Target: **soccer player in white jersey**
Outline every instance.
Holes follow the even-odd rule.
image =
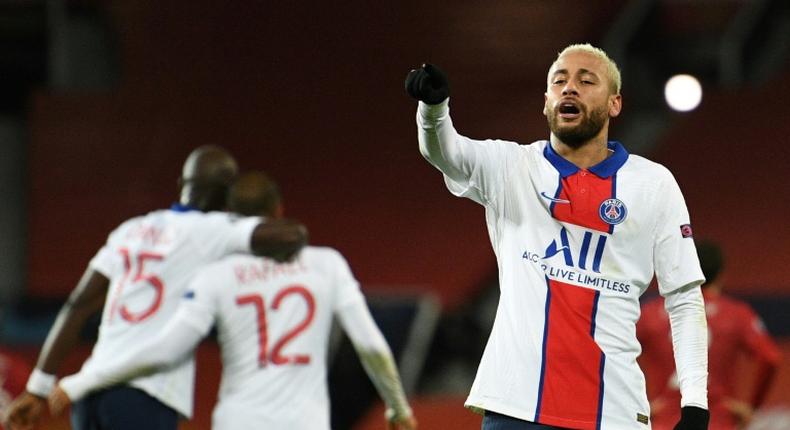
[[[335,315],[355,347],[366,370],[387,406],[386,418],[390,429],[416,429],[390,349],[371,316],[359,287],[343,257],[332,248],[307,246],[293,262],[279,263],[273,260],[247,255],[229,256],[201,270],[194,278],[176,314],[158,335],[107,367],[88,369],[62,379],[50,399],[51,408],[55,414],[73,399],[82,399],[89,391],[133,377],[169,367],[190,355],[201,339],[216,325],[221,351],[223,370],[218,403],[214,409],[212,426],[215,430],[292,429],[329,430],[330,418],[326,358],[332,319]],[[276,186],[262,173],[251,172],[242,176],[232,188],[229,208],[239,213],[274,217],[281,213],[280,197]]]
[[[216,211],[224,209],[229,186],[237,175],[237,163],[226,150],[215,146],[203,146],[192,152],[185,162],[180,182],[180,200],[168,210],[158,210],[124,222],[110,234],[106,243],[90,262],[82,278],[59,313],[40,353],[36,368],[29,378],[26,391],[10,405],[6,420],[12,429],[29,429],[37,422],[46,399],[55,383],[55,374],[66,356],[78,342],[80,331],[89,317],[103,308],[98,339],[83,369],[101,369],[126,355],[131,347],[154,336],[173,315],[189,281],[197,270],[227,254],[245,252],[288,258],[301,249],[307,239],[304,227],[292,221],[243,218]],[[75,404],[72,410],[73,429],[112,430],[139,429],[176,429],[179,416],[191,417],[194,379],[194,363],[191,359],[157,373],[138,378],[94,394]]]
[[[682,417],[676,429],[707,429],[707,389],[706,323],[700,285],[704,281],[693,243],[688,212],[678,185],[667,168],[630,153],[618,142],[608,140],[609,120],[621,113],[620,72],[603,50],[585,44],[566,47],[549,68],[543,111],[550,129],[550,139],[525,145],[499,140],[473,140],[456,133],[448,111],[449,84],[445,73],[429,64],[407,74],[406,91],[419,101],[417,116],[419,148],[424,157],[442,172],[447,186],[453,195],[466,197],[484,206],[489,234],[498,262],[501,295],[495,322],[466,405],[484,413],[483,429],[571,428],[576,429],[650,429],[649,410],[644,377],[636,361],[641,349],[634,332],[640,311],[639,298],[655,274],[672,322],[672,333],[682,396]]]

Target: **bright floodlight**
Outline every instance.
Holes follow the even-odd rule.
[[[673,110],[685,112],[695,109],[700,103],[702,96],[702,90],[699,81],[693,76],[686,74],[680,74],[672,77],[666,83],[664,92],[667,103]]]

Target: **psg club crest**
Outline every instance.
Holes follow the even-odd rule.
[[[606,224],[615,225],[622,223],[625,219],[627,215],[627,209],[625,205],[621,200],[614,198],[603,201],[599,208],[599,216]]]

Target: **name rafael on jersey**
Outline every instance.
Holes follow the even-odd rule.
[[[254,282],[265,282],[280,276],[291,276],[307,272],[308,269],[300,259],[285,263],[277,263],[276,261],[268,259],[259,259],[251,263],[235,265],[233,269],[237,282],[242,285]]]

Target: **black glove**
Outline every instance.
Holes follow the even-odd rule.
[[[408,74],[405,80],[405,88],[407,93],[412,97],[432,105],[438,104],[445,100],[449,95],[449,83],[446,74],[436,66],[426,63],[421,68],[412,70]]]
[[[707,430],[710,416],[709,411],[698,407],[691,406],[687,406],[681,408],[681,416],[680,420],[674,428],[674,430]]]

